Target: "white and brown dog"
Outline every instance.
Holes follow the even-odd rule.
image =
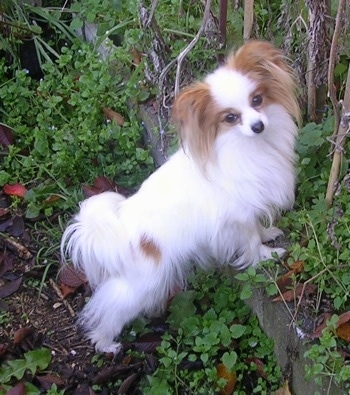
[[[128,198],[113,192],[106,192],[83,201],[79,212],[63,234],[62,253],[70,258],[75,266],[85,273],[94,293],[81,314],[80,322],[98,351],[116,352],[121,345],[113,340],[118,337],[124,326],[140,314],[150,314],[161,307],[174,289],[184,285],[189,267],[193,261],[204,267],[211,261],[241,269],[270,258],[272,253],[283,254],[284,249],[267,247],[264,243],[283,233],[270,225],[277,212],[291,207],[294,200],[294,147],[297,130],[295,122],[300,117],[292,73],[280,51],[267,42],[250,41],[226,59],[226,63],[207,76],[203,82],[196,82],[182,91],[176,99],[173,108],[173,117],[178,126],[182,144],[180,149],[160,168],[147,179],[136,194]]]

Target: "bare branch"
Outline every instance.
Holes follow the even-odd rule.
[[[344,97],[343,106],[343,111],[342,117],[340,121],[334,141],[334,146],[335,144],[333,159],[327,188],[326,197],[325,199],[328,206],[330,207],[332,203],[336,186],[338,180],[339,172],[344,152],[344,146],[346,137],[348,137],[350,133],[350,66],[348,70],[347,80]]]
[[[186,56],[197,43],[201,37],[205,29],[210,16],[211,0],[206,0],[205,8],[201,26],[200,27],[195,37],[194,38],[184,50],[178,55],[176,59],[177,63],[177,67],[175,85],[175,96],[179,93],[180,87],[180,78],[182,63]]]
[[[254,0],[246,0],[244,3],[244,27],[243,38],[245,42],[251,38],[254,20]]]
[[[333,136],[337,133],[340,121],[340,113],[339,104],[337,100],[335,84],[334,83],[334,72],[335,64],[337,56],[339,36],[340,34],[343,16],[343,13],[345,4],[345,0],[339,0],[335,26],[331,45],[328,72],[328,84],[329,96],[332,103],[335,119]]]

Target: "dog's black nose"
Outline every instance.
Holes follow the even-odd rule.
[[[261,121],[259,121],[251,125],[251,130],[255,133],[261,133],[264,129],[264,123]]]

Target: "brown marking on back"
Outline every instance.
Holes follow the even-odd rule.
[[[161,253],[160,249],[156,243],[155,241],[145,234],[143,234],[140,240],[140,248],[144,255],[149,258],[154,260],[157,263],[159,263],[161,259]]]

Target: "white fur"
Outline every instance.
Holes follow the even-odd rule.
[[[206,79],[213,99],[219,107],[232,107],[241,113],[242,122],[217,136],[214,149],[216,160],[207,163],[205,175],[186,148],[186,144],[161,167],[146,180],[136,194],[127,199],[116,193],[106,192],[88,199],[81,203],[80,210],[63,235],[62,252],[71,258],[75,266],[84,271],[95,293],[83,311],[80,320],[88,335],[98,351],[116,352],[121,345],[113,340],[118,337],[124,326],[140,314],[153,312],[163,306],[172,290],[185,284],[187,272],[193,260],[205,268],[212,260],[242,269],[271,257],[273,251],[282,256],[284,249],[272,249],[262,243],[281,235],[281,231],[275,227],[264,228],[261,223],[266,218],[270,226],[277,210],[290,208],[294,200],[294,142],[297,129],[291,117],[283,107],[276,102],[258,111],[250,107],[249,96],[255,89],[255,83],[244,76],[223,66]],[[145,253],[140,244],[144,236],[160,251],[160,259]],[[266,127],[262,133],[253,133],[249,126],[257,120],[261,120]]]

